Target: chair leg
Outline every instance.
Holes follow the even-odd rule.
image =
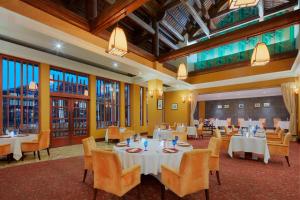
[[[138,197],[138,200],[142,199],[141,198],[141,187],[140,183],[137,187],[137,189],[138,195],[137,193]]]
[[[49,146],[47,149],[48,156],[50,157],[50,155]]]
[[[38,156],[39,160],[41,160],[40,155],[40,151],[37,151]]]
[[[289,167],[290,167],[289,157],[287,156],[285,156],[287,162]]]
[[[34,150],[33,154],[35,158],[36,156],[36,152]]]
[[[21,160],[24,161],[24,153],[22,151],[22,155]]]
[[[84,170],[83,182],[85,182],[86,177],[87,173],[87,169]]]
[[[217,179],[219,185],[221,185],[219,173],[219,171],[216,171],[216,175]]]
[[[161,200],[164,200],[165,196],[165,187],[162,183],[161,185]]]
[[[9,153],[7,156],[7,161],[9,165],[11,158],[10,154]]]
[[[94,187],[93,200],[96,200],[98,190],[95,188]]]
[[[206,200],[209,200],[209,189],[205,189],[205,194]]]

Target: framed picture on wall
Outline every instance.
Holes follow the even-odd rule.
[[[178,104],[176,103],[172,103],[171,105],[171,109],[174,110],[178,110]]]
[[[219,109],[222,109],[222,105],[217,105],[218,110]]]
[[[270,107],[270,103],[263,103],[263,107]]]
[[[224,107],[224,109],[228,109],[229,108],[229,104],[225,104]]]
[[[243,109],[244,108],[244,104],[240,104],[239,103],[238,108]]]
[[[255,102],[254,107],[257,108],[261,107],[260,103],[256,103]]]
[[[163,108],[163,100],[162,99],[158,99],[157,102],[157,108],[158,110],[162,110]]]

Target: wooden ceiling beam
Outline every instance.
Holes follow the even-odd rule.
[[[210,31],[206,24],[205,23],[199,15],[192,5],[190,5],[189,1],[185,0],[181,0],[181,1],[187,9],[188,11],[197,23],[201,28],[205,34],[209,37],[210,35]]]
[[[258,6],[259,20],[260,22],[264,20],[264,2],[265,1],[261,0],[259,1],[257,6]]]
[[[286,14],[272,18],[272,19],[255,24],[229,33],[214,37],[209,40],[204,41],[188,46],[182,48],[165,54],[159,57],[159,62],[163,62],[181,57],[190,55],[208,49],[216,47],[243,39],[247,39],[247,38],[259,35],[279,29],[285,27],[295,24],[300,24],[300,10],[296,10]]]
[[[227,4],[228,0],[219,0],[219,1],[209,8],[208,11],[210,17],[213,18],[213,16],[214,16]]]
[[[169,31],[179,40],[183,42],[184,42],[185,39],[184,38],[178,31],[169,24],[166,20],[162,20],[160,23]]]
[[[97,7],[98,9],[98,4],[97,0],[85,0],[86,10],[86,16],[89,21],[90,21],[96,18],[98,13]]]
[[[116,4],[111,5],[108,9],[106,9],[96,18],[92,24],[92,33],[96,34],[101,32],[103,30],[113,25],[120,20],[137,9],[145,3],[149,1],[150,0],[120,0],[115,3]]]

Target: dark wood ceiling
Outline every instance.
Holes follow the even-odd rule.
[[[231,17],[233,11],[228,9],[228,0],[22,0],[32,5],[58,16],[64,14],[63,9],[67,11],[67,16],[61,16],[64,19],[72,15],[72,23],[93,33],[101,37],[108,38],[109,34],[116,25],[116,23],[124,29],[129,42],[129,49],[152,58],[152,60],[162,56],[186,46],[187,42],[197,41],[201,38],[210,36],[222,30],[235,26],[248,20],[261,17],[261,10],[263,15],[289,8],[297,4],[297,0],[264,0],[260,7],[260,14],[257,10],[252,13],[246,12],[240,20],[234,20],[231,22],[223,23],[224,19]]]

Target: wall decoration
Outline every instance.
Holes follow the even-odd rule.
[[[174,110],[178,110],[178,104],[176,103],[172,103],[171,105],[171,109]]]
[[[225,104],[224,107],[224,109],[228,109],[229,108],[229,104]]]
[[[244,104],[240,104],[239,103],[238,108],[243,109],[244,108]]]
[[[263,103],[263,107],[270,107],[270,103]]]
[[[222,109],[222,105],[217,105],[218,110],[219,109]]]
[[[162,99],[158,99],[157,102],[157,108],[158,110],[162,110],[163,108],[163,100]]]
[[[257,108],[261,107],[260,103],[256,103],[255,102],[254,107]]]

